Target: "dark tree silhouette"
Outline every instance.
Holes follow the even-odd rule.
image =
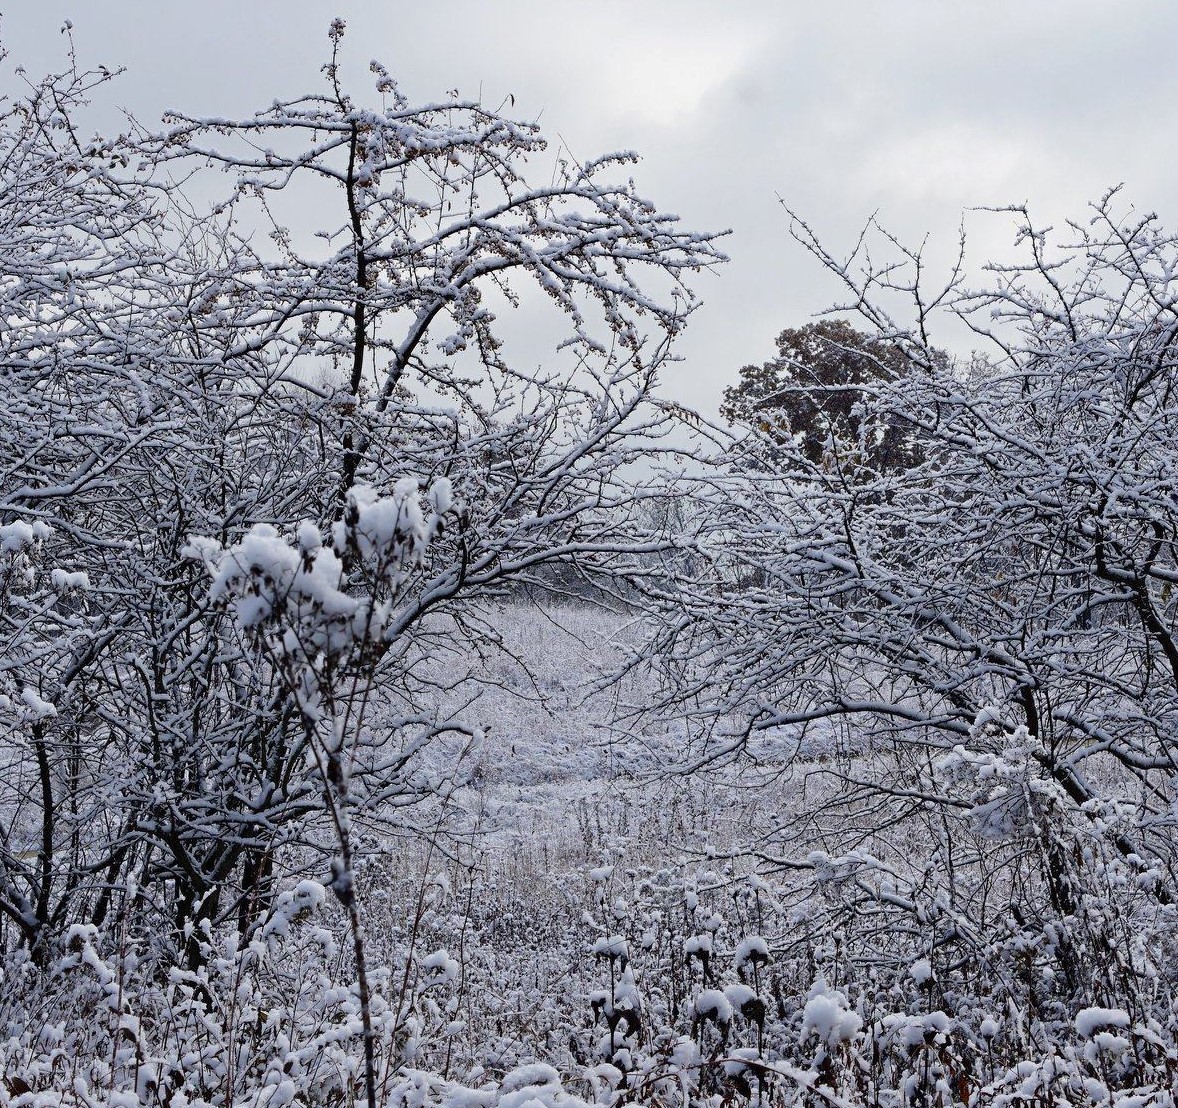
[[[837,455],[840,464],[892,470],[912,464],[918,453],[907,427],[895,419],[882,422],[871,418],[869,400],[875,387],[907,375],[912,370],[902,348],[888,341],[862,333],[843,320],[831,319],[783,330],[777,338],[777,356],[761,365],[742,366],[739,383],[725,390],[721,413],[730,422],[755,426],[783,441],[798,435],[800,450],[814,464]]]

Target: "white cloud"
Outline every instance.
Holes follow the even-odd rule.
[[[611,114],[662,127],[683,125],[698,108],[707,96],[739,73],[753,45],[745,34],[732,32],[702,38],[679,31],[656,39],[644,34],[611,41],[593,63],[603,93],[599,105]]]
[[[930,201],[955,203],[964,206],[1024,199],[1039,169],[1036,152],[1039,148],[1033,137],[975,121],[959,121],[914,128],[893,137],[874,148],[859,166],[856,185],[866,195],[874,191],[899,204],[924,203]]]

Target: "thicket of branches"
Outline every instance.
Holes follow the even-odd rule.
[[[684,279],[721,258],[710,236],[686,232],[634,190],[626,152],[585,164],[548,156],[540,188],[525,181],[524,164],[546,150],[537,129],[462,100],[412,107],[375,62],[373,91],[357,101],[344,91],[336,57],[345,28],[335,22],[325,88],[238,121],[175,115],[157,132],[134,125],[115,138],[91,138],[82,130],[87,101],[110,77],[70,67],[9,101],[0,120],[0,390],[0,694],[5,720],[0,798],[0,948],[39,975],[88,934],[118,935],[141,963],[205,973],[227,928],[247,944],[266,934],[276,903],[298,876],[320,878],[349,914],[363,1028],[366,1096],[374,1103],[376,1002],[369,989],[354,874],[357,857],[412,829],[415,808],[437,809],[462,773],[461,738],[473,728],[444,704],[432,662],[450,653],[474,666],[495,641],[485,604],[528,581],[637,574],[670,541],[642,524],[643,491],[619,479],[634,458],[659,456],[677,416],[652,402],[652,388],[675,335],[697,303]],[[540,288],[567,323],[562,355],[541,371],[523,372],[507,359],[495,311],[511,308],[524,284]],[[442,756],[430,759],[430,744],[450,737]]]
[[[1134,1069],[1150,1102],[1170,1102],[1178,999],[1171,969],[1176,877],[1174,720],[1178,701],[1178,528],[1175,270],[1178,240],[1155,216],[1134,214],[1113,191],[1062,235],[1037,229],[1026,210],[1013,210],[1025,261],[990,268],[987,288],[967,289],[962,267],[938,290],[921,286],[922,260],[872,226],[850,259],[837,258],[797,219],[794,234],[850,290],[849,304],[905,362],[903,371],[857,382],[859,441],[835,440],[818,456],[801,437],[753,433],[736,446],[696,518],[696,535],[714,565],[711,587],[682,590],[657,641],[672,680],[665,703],[696,722],[687,765],[698,772],[729,762],[752,780],[774,778],[806,791],[805,812],[745,839],[764,874],[792,875],[798,927],[785,942],[804,945],[834,935],[845,981],[868,994],[922,963],[964,1032],[987,1012],[1019,1013],[1027,1051],[1062,1052],[1078,1013],[1095,1006],[1154,1037],[1168,1070]],[[984,349],[966,364],[947,364],[928,341],[939,310],[967,323]],[[1045,1101],[1117,1098],[1110,1085],[1097,1094],[1060,1059],[1056,1078],[1029,1077],[1025,1095]],[[911,447],[907,466],[884,465],[870,446],[901,429]],[[978,1057],[990,1049],[975,1032]]]

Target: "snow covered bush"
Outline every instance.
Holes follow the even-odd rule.
[[[722,259],[713,236],[685,230],[636,191],[627,152],[584,164],[549,156],[538,128],[459,99],[413,107],[375,62],[369,92],[353,99],[343,88],[342,21],[335,21],[323,87],[236,121],[173,115],[160,130],[134,123],[119,137],[88,139],[87,103],[112,77],[76,66],[36,83],[11,70],[0,122],[0,361],[0,699],[0,937],[13,1013],[57,1001],[77,940],[102,989],[125,980],[139,1030],[77,1027],[78,1100],[165,1087],[163,1056],[203,1026],[232,1055],[230,1009],[285,895],[312,880],[339,900],[352,935],[330,973],[354,998],[326,985],[318,1015],[326,1067],[337,1036],[343,1075],[314,1092],[268,1068],[293,1033],[272,998],[256,1005],[257,1058],[217,1061],[218,1103],[352,1097],[357,1072],[375,1104],[377,1068],[406,1065],[405,1044],[450,1022],[421,1016],[449,973],[447,962],[425,967],[439,982],[386,997],[387,970],[365,963],[359,883],[376,858],[410,844],[424,827],[434,843],[474,821],[455,801],[481,669],[502,643],[490,620],[496,606],[530,589],[629,591],[676,540],[642,510],[657,488],[628,480],[635,459],[662,453],[680,416],[653,395],[673,341],[698,303],[685,280]],[[544,369],[516,365],[510,318],[522,302],[529,317],[552,305],[560,333]],[[41,1026],[15,1034],[6,1092],[61,1090],[59,1062],[41,1071]],[[170,1039],[142,1013],[181,1019],[186,1030]],[[184,1047],[180,1069],[204,1064]]]
[[[962,262],[941,289],[927,289],[924,261],[872,226],[849,261],[828,254],[805,224],[794,222],[795,234],[849,290],[849,303],[887,348],[876,375],[856,383],[858,425],[906,435],[908,463],[888,466],[836,436],[824,450],[752,427],[697,493],[693,533],[704,557],[693,581],[668,595],[651,654],[668,679],[659,707],[679,713],[688,740],[682,767],[772,789],[783,800],[773,820],[747,834],[743,851],[765,877],[781,881],[796,924],[786,947],[821,954],[828,979],[856,1005],[887,1086],[916,1103],[967,1101],[994,1081],[1011,1096],[1071,1097],[1081,1104],[1140,1094],[1163,1103],[1175,1037],[1175,979],[1166,962],[1176,905],[1172,735],[1178,701],[1176,562],[1175,278],[1178,240],[1155,216],[1132,213],[1112,192],[1059,239],[1013,210],[1023,261],[991,267],[988,286],[968,290]],[[1092,1007],[1121,1011],[1158,1029],[1158,1054],[1135,1052],[1111,1030],[1103,1048],[1077,1045],[1074,1018]],[[950,363],[931,343],[939,312],[953,314],[988,348],[967,362]]]
[[[0,497],[4,628],[0,691],[5,697],[5,746],[15,753],[0,796],[0,937],[6,947],[60,942],[72,922],[148,928],[164,962],[180,947],[195,965],[193,936],[206,921],[255,927],[287,873],[315,863],[324,846],[307,827],[321,809],[304,722],[322,714],[356,729],[359,770],[385,778],[365,795],[367,819],[385,812],[399,825],[446,784],[419,770],[413,755],[437,730],[438,693],[423,663],[440,653],[467,659],[468,670],[496,646],[483,613],[520,587],[590,577],[616,581],[673,540],[634,520],[648,492],[625,482],[620,471],[662,440],[676,417],[650,400],[670,342],[696,303],[681,278],[720,259],[711,236],[685,231],[612,173],[632,156],[558,167],[551,183],[531,188],[523,172],[546,148],[537,130],[461,100],[414,109],[378,65],[365,103],[343,92],[338,22],[324,89],[236,122],[175,116],[160,133],[138,125],[114,139],[80,140],[88,100],[110,77],[78,69],[28,85],[0,119],[4,271],[0,432],[6,478]],[[508,296],[516,277],[540,286],[568,320],[565,350],[548,370],[519,372],[486,297]],[[301,182],[323,190],[319,234],[304,238],[274,222]],[[365,697],[366,725],[337,701],[344,684],[353,710]],[[205,211],[195,197],[222,193]]]

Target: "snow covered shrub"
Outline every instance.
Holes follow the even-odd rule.
[[[871,442],[748,432],[696,489],[693,536],[706,554],[693,580],[665,595],[665,617],[653,628],[650,658],[667,679],[658,705],[683,719],[683,768],[763,787],[779,810],[732,848],[775,885],[792,926],[774,936],[778,972],[798,979],[810,961],[862,1020],[862,1046],[849,1046],[839,1094],[924,1104],[984,1103],[991,1095],[1074,1103],[1165,1102],[1173,1095],[1165,1059],[1178,1042],[1172,963],[1175,855],[1171,738],[1178,709],[1176,431],[1175,280],[1178,238],[1156,218],[1123,207],[1114,191],[1059,238],[1012,209],[1022,262],[995,267],[971,290],[963,260],[940,289],[928,289],[924,260],[872,225],[847,261],[826,251],[806,224],[794,221],[795,235],[843,284],[881,349],[875,370],[850,381],[856,425],[903,442],[903,464],[883,463]],[[1076,1015],[1093,1008],[1119,1012],[1158,1038],[1152,1052],[1111,1030],[1103,1048],[1077,1037]],[[988,349],[964,364],[945,359],[930,339],[940,311],[957,317]],[[781,410],[822,410],[831,386],[784,374]]]
[[[539,128],[458,99],[414,108],[376,62],[369,92],[353,99],[342,87],[342,21],[334,21],[324,86],[236,121],[174,114],[158,131],[134,123],[119,138],[82,140],[87,98],[111,76],[67,68],[0,104],[0,466],[6,477],[0,496],[0,946],[20,986],[5,992],[11,1081],[87,1103],[130,1097],[229,1103],[350,1102],[360,1073],[370,1106],[391,1096],[392,1071],[424,1058],[447,1068],[466,981],[452,981],[451,935],[423,949],[414,936],[378,943],[386,969],[366,964],[360,883],[379,859],[428,837],[444,856],[479,820],[456,801],[487,659],[503,649],[491,615],[512,596],[581,587],[634,596],[677,540],[642,510],[659,483],[633,484],[634,461],[666,450],[680,416],[653,392],[695,300],[685,278],[722,259],[712,235],[689,232],[636,191],[629,154],[547,164]],[[326,888],[342,909],[353,941],[328,951],[326,931],[297,952],[272,930],[290,892]],[[511,307],[538,290],[565,327],[547,368],[519,370],[509,342]],[[58,1004],[68,1046],[38,1018]],[[486,1071],[503,1078],[513,1036]],[[520,1077],[504,1097],[549,1085]],[[295,960],[285,978],[268,943]],[[104,1018],[88,1025],[81,1013],[94,1002]],[[413,910],[390,899],[385,916]]]
[[[5,743],[24,752],[5,779],[0,814],[10,845],[0,856],[0,918],[4,942],[49,950],[75,921],[106,927],[114,915],[153,937],[152,957],[196,959],[192,934],[206,923],[250,931],[286,877],[322,858],[302,715],[322,693],[313,657],[371,614],[369,720],[413,722],[400,751],[407,773],[438,702],[496,649],[484,613],[516,589],[587,576],[616,581],[674,540],[635,522],[649,492],[626,482],[622,471],[649,448],[662,450],[675,413],[651,403],[657,376],[695,301],[681,278],[720,259],[713,237],[685,230],[612,174],[628,156],[541,170],[546,185],[530,188],[524,172],[545,148],[537,129],[461,100],[414,109],[379,65],[366,103],[348,97],[334,53],[324,89],[237,122],[177,115],[158,133],[137,125],[120,137],[77,144],[88,98],[111,77],[68,67],[6,103],[0,118],[0,243],[8,260],[0,287],[2,520],[1,602],[16,614],[3,634],[0,692],[14,704],[33,694],[58,711],[37,725],[5,716]],[[507,328],[482,301],[484,285],[513,299],[512,280],[539,287],[563,314],[577,365],[520,374],[510,365]],[[237,633],[265,622],[276,599],[269,572],[297,638],[313,610],[321,640],[291,645],[284,667],[254,665],[265,639]],[[324,190],[319,235],[303,239],[275,221],[302,183]],[[210,594],[189,554],[194,535],[243,557]],[[463,502],[465,512],[419,504],[395,484],[406,473],[421,474],[422,489]],[[252,579],[248,560],[306,522],[302,541]],[[447,519],[428,559],[414,541],[413,510]],[[400,786],[366,796],[367,807],[411,820]],[[381,574],[386,593],[365,616],[347,608],[370,585],[352,574]],[[461,660],[465,670],[439,685],[427,664],[440,654]],[[53,527],[40,582],[29,580],[29,553]],[[367,549],[384,525],[408,528],[394,547]],[[448,787],[424,774],[409,790],[410,798]],[[337,522],[353,528],[339,549],[328,549]],[[228,192],[206,208],[194,197]],[[143,895],[121,894],[132,879]]]

